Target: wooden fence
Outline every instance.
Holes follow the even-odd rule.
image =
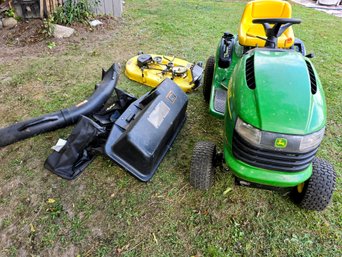
[[[99,0],[98,4],[93,10],[95,14],[101,14],[110,15],[116,17],[121,17],[123,9],[123,0]],[[44,18],[44,14],[47,15],[51,14],[56,8],[57,6],[62,5],[64,0],[39,0],[40,2],[40,16]],[[78,0],[74,0],[75,2]]]
[[[6,7],[5,4],[9,5],[9,9],[12,5],[15,9],[17,15],[26,18],[39,18],[37,17],[45,18],[54,12],[58,6],[62,5],[66,0],[6,0],[6,3],[1,4],[2,8]],[[116,17],[121,17],[123,9],[123,0],[88,0],[89,1],[96,1],[99,3],[93,7],[93,11],[95,14],[108,15]],[[71,0],[76,3],[79,0]]]
[[[115,17],[121,17],[123,9],[123,1],[121,0],[100,0],[99,4],[94,10],[96,14],[102,14],[111,15]]]
[[[47,15],[48,15],[54,12],[54,11],[58,6],[63,4],[63,0],[40,0],[40,17],[44,18],[44,14]]]

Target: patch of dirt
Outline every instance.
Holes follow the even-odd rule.
[[[47,53],[57,53],[63,51],[68,44],[81,44],[86,46],[113,36],[113,32],[119,27],[122,22],[121,19],[108,16],[100,16],[93,19],[100,20],[103,24],[96,27],[92,27],[87,24],[78,23],[71,26],[69,26],[75,29],[75,33],[69,38],[59,39],[45,36],[42,31],[43,27],[43,21],[39,19],[35,19],[19,22],[15,28],[11,29],[2,29],[0,35],[0,63],[4,63],[22,58],[23,57],[37,57]],[[56,46],[52,49],[47,48],[50,42],[55,42]]]
[[[62,246],[59,242],[52,247],[52,248],[47,251],[47,256],[53,256],[68,257],[79,256],[78,253],[79,253],[79,249],[77,249],[77,247],[73,245],[70,245],[66,248],[62,247]]]

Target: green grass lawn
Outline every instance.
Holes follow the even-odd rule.
[[[211,117],[200,90],[189,95],[188,119],[183,129],[152,180],[147,183],[139,182],[114,163],[103,157],[97,158],[78,179],[70,182],[61,179],[42,168],[44,162],[59,137],[66,138],[72,129],[67,128],[35,137],[12,145],[0,150],[0,256],[159,256],[342,256],[341,158],[342,142],[341,138],[342,40],[342,19],[294,4],[292,16],[303,19],[302,25],[294,25],[295,34],[304,41],[308,52],[314,52],[316,56],[313,61],[325,90],[328,109],[328,121],[326,135],[318,155],[329,160],[334,165],[338,175],[337,185],[332,204],[323,212],[314,212],[300,209],[290,201],[289,197],[280,193],[234,186],[232,175],[223,169],[218,172],[214,187],[206,192],[195,191],[189,184],[189,167],[193,145],[200,140],[210,140],[222,147],[222,122]],[[22,58],[18,61],[0,62],[0,75],[6,75],[12,78],[0,82],[0,126],[19,120],[64,108],[80,101],[92,93],[94,83],[99,82],[102,67],[109,68],[113,61],[123,63],[139,51],[172,55],[192,61],[205,61],[208,56],[213,54],[223,32],[228,30],[235,33],[245,4],[239,1],[151,0],[127,0],[122,21],[111,38],[87,47],[71,44],[60,52]],[[150,89],[129,80],[122,74],[118,86],[139,97]],[[56,202],[47,202],[52,197]]]

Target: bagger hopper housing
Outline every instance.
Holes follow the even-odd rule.
[[[186,95],[174,82],[169,79],[165,79],[160,85],[131,104],[115,123],[112,129],[105,146],[105,154],[111,159],[142,181],[146,181],[150,180],[160,163],[171,146],[182,127],[186,118],[186,111],[188,100]]]
[[[66,144],[58,151],[54,151],[48,158],[45,163],[46,168],[57,175],[69,180],[74,179],[82,173],[98,154],[103,154],[107,156],[116,163],[120,165],[141,181],[147,181],[151,179],[163,158],[167,153],[182,127],[185,121],[187,104],[188,100],[186,95],[173,81],[166,79],[156,88],[137,99],[130,95],[116,88],[116,96],[113,103],[99,112],[88,117],[82,116],[80,120],[68,138]]]
[[[125,73],[128,78],[151,87],[157,87],[164,79],[168,78],[172,80],[185,92],[190,92],[200,86],[203,70],[201,63],[194,64],[178,58],[167,56],[152,54],[141,54],[128,60],[126,64]]]

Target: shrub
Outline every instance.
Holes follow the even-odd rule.
[[[51,37],[53,34],[55,28],[54,24],[54,20],[53,16],[49,16],[48,18],[43,20],[43,23],[41,29],[41,33],[46,37]]]
[[[53,17],[54,21],[58,24],[67,25],[69,25],[75,22],[79,22],[84,23],[88,21],[88,20],[92,15],[92,8],[96,6],[98,3],[97,1],[85,0],[66,0],[62,6],[57,7],[54,13],[53,12]]]
[[[15,18],[16,14],[15,16],[15,10],[12,8],[11,8],[5,11],[5,17],[11,17]]]

